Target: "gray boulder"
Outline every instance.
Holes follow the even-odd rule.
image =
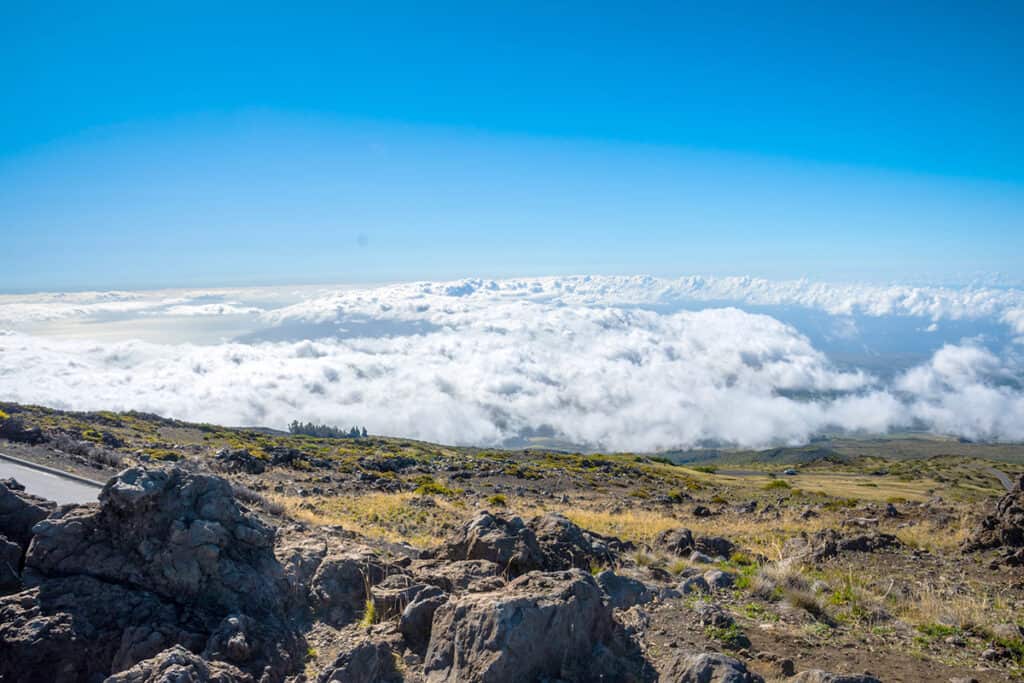
[[[749,671],[743,663],[738,660],[719,653],[702,653],[680,657],[675,660],[662,680],[672,683],[763,683],[764,679],[760,675]]]
[[[880,679],[870,675],[852,675],[836,674],[818,670],[809,670],[800,673],[789,679],[789,683],[881,683]]]
[[[355,643],[345,645],[333,663],[326,668],[317,678],[317,683],[385,683],[404,680],[395,667],[395,652],[386,641],[367,638]]]
[[[600,661],[606,673],[621,661],[614,649],[616,626],[611,609],[602,599],[600,590],[590,575],[577,569],[552,573],[533,572],[520,577],[499,592],[462,595],[439,607],[435,613],[424,665],[425,678],[431,683],[498,683],[536,680],[543,677],[591,681],[591,666]]]
[[[0,533],[0,595],[18,590],[21,586],[20,569],[23,553],[22,547],[6,538],[7,537]]]
[[[487,560],[475,560],[449,561],[433,559],[413,560],[408,569],[418,581],[436,586],[446,592],[461,592],[470,590],[476,585],[487,583],[498,577],[499,566],[495,563]]]
[[[319,564],[310,580],[309,603],[315,615],[334,626],[342,626],[356,619],[363,611],[367,595],[367,587],[376,584],[384,578],[386,572],[377,555],[367,548],[359,546],[349,546],[341,550],[329,552]]]
[[[500,573],[515,576],[543,567],[544,559],[534,533],[519,517],[503,518],[485,511],[479,513],[458,532],[454,538],[433,553],[437,559],[452,560],[485,560],[497,565]]]
[[[42,576],[88,575],[108,582],[141,587],[177,604],[196,605],[223,614],[240,611],[255,617],[284,613],[287,588],[282,569],[273,553],[274,530],[246,512],[235,502],[229,482],[217,477],[189,474],[178,468],[167,471],[132,468],[111,479],[100,494],[100,507],[83,506],[65,510],[35,525],[35,535],[26,557],[26,568]]]
[[[655,546],[665,552],[679,556],[687,556],[693,551],[694,543],[692,532],[686,528],[678,528],[661,532],[655,539]]]
[[[732,573],[720,570],[710,570],[703,575],[703,577],[709,587],[714,590],[721,590],[731,588],[735,583],[735,577]]]
[[[55,503],[24,492],[24,488],[13,479],[0,480],[0,534],[25,549],[31,540],[33,526],[54,511],[57,507]]]
[[[699,536],[694,539],[694,546],[695,550],[713,557],[723,557],[727,559],[731,556],[735,548],[734,544],[724,537],[712,536]]]
[[[683,594],[702,593],[706,593],[710,592],[710,586],[703,576],[690,576],[685,579],[679,585],[678,590]]]
[[[180,646],[174,646],[124,671],[106,678],[105,683],[252,683],[253,677],[224,662],[209,662]]]
[[[610,605],[617,609],[627,609],[635,605],[650,602],[655,594],[642,582],[633,578],[619,575],[611,570],[605,570],[596,575],[596,581],[607,598]]]
[[[29,590],[0,599],[0,680],[26,680],[89,681],[127,669],[176,645],[222,659],[248,673],[280,678],[300,664],[306,649],[291,620],[298,612],[287,580],[271,549],[275,532],[238,505],[226,480],[179,470],[151,471],[136,468],[124,471],[105,485],[98,505],[61,508],[35,526],[22,577]]]
[[[417,593],[415,597],[403,610],[399,622],[399,631],[411,649],[421,653],[429,642],[432,628],[433,619],[437,609],[449,599],[448,594],[435,587],[428,587]]]

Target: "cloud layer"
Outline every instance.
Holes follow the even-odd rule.
[[[727,307],[659,312],[658,304],[731,301],[751,305],[798,305],[837,313],[837,333],[857,334],[847,327],[849,314],[918,316],[928,321],[977,317],[1017,326],[1020,291],[990,289],[850,288],[801,282],[775,283],[747,278],[680,279],[583,277],[407,284],[368,289],[332,290],[328,288],[14,296],[0,298],[0,317],[11,329],[0,337],[0,397],[73,409],[138,409],[196,421],[281,427],[294,419],[341,424],[366,424],[372,431],[458,444],[496,444],[536,434],[592,448],[645,451],[714,444],[754,447],[802,443],[818,432],[837,430],[873,432],[912,427],[982,439],[1024,440],[1024,402],[1019,361],[1013,352],[997,353],[971,341],[943,346],[925,362],[884,381],[867,370],[837,366],[798,330],[770,316]],[[101,319],[108,316],[169,319],[238,317],[252,322],[252,338],[284,340],[197,344],[46,336],[29,328],[46,320]]]

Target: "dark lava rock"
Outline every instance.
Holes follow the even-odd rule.
[[[695,537],[694,544],[694,549],[713,557],[724,557],[727,559],[731,556],[735,548],[734,544],[724,537],[710,536]]]
[[[375,640],[368,637],[360,641],[343,646],[335,661],[318,676],[317,683],[386,683],[402,681],[404,679],[395,668],[395,653],[390,644],[384,640]]]
[[[664,531],[658,534],[655,540],[655,544],[656,548],[675,555],[682,556],[687,556],[694,550],[694,541],[692,533],[688,528],[678,528]]]
[[[501,573],[516,576],[542,567],[544,560],[534,532],[519,517],[503,518],[485,511],[479,513],[458,531],[453,539],[432,553],[435,559],[454,560],[485,560],[497,565]]]
[[[290,623],[294,611],[289,584],[273,553],[274,530],[247,513],[235,500],[228,481],[181,470],[153,471],[133,467],[110,480],[101,493],[99,505],[61,508],[35,526],[22,577],[29,590],[0,599],[0,680],[87,681],[128,668],[178,644],[207,658],[220,657],[249,674],[279,678],[300,665],[306,649]]]
[[[983,519],[964,545],[964,551],[975,551],[985,549],[1003,547],[1013,548],[1024,547],[1024,474],[1022,474],[1011,491],[1006,494],[998,503],[994,512]]]
[[[789,683],[882,683],[879,679],[869,675],[851,675],[837,674],[826,672],[819,670],[809,670],[797,674],[794,678],[789,679]]]
[[[615,637],[620,628],[612,618],[612,610],[602,599],[600,591],[592,576],[580,570],[549,573],[532,572],[520,577],[499,592],[470,594],[454,598],[438,608],[434,616],[430,641],[426,652],[424,670],[429,683],[459,683],[532,681],[546,677],[568,680],[597,680],[602,674],[608,680],[630,680],[628,672],[634,664]]]
[[[448,594],[435,587],[431,587],[418,592],[412,602],[407,605],[402,612],[399,624],[399,630],[412,650],[422,653],[429,641],[431,633],[434,615],[439,607],[448,601]]]
[[[654,597],[654,593],[645,584],[638,580],[630,577],[618,575],[613,570],[604,570],[595,576],[596,581],[607,598],[610,605],[618,609],[626,609],[637,604],[644,604],[651,601]]]
[[[105,683],[252,683],[253,677],[224,662],[209,662],[178,645],[161,652],[153,657],[140,662],[131,668],[106,679]]]
[[[0,594],[16,591],[22,586],[20,577],[23,554],[22,547],[6,538],[7,537],[0,533]]]
[[[229,472],[243,472],[251,474],[260,474],[264,472],[266,468],[266,463],[261,459],[254,456],[246,449],[230,449],[224,448],[217,452],[214,457],[220,467]]]
[[[880,533],[864,534],[845,538],[833,529],[825,529],[810,535],[805,533],[787,540],[782,549],[782,557],[806,559],[819,561],[834,557],[841,552],[873,552],[903,547],[902,542],[892,534]]]
[[[18,442],[30,444],[38,444],[46,442],[46,438],[40,428],[36,427],[26,427],[20,418],[11,416],[6,419],[0,420],[0,438],[14,442]]]
[[[701,653],[680,657],[675,660],[662,680],[673,683],[763,683],[764,679],[760,675],[749,671],[743,663],[738,660],[719,653]]]
[[[24,487],[12,479],[0,481],[0,532],[11,541],[26,549],[32,537],[32,529],[35,524],[45,518],[58,507],[54,503],[24,492]]]

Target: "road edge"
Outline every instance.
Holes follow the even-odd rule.
[[[85,477],[40,464],[4,453],[0,453],[0,459],[12,462],[19,465],[75,481],[82,484],[97,488],[103,488],[104,483],[89,479]]]

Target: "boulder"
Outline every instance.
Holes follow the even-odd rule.
[[[246,449],[231,449],[225,448],[218,451],[214,457],[217,464],[226,471],[231,472],[241,472],[251,474],[262,474],[266,469],[266,463],[261,459],[254,456]]]
[[[486,560],[473,560],[451,561],[427,559],[425,560],[414,560],[409,567],[410,573],[419,581],[436,586],[446,592],[461,592],[473,589],[475,585],[492,581],[497,578],[499,568],[496,563]]]
[[[272,552],[274,532],[236,503],[227,480],[174,469],[163,471],[132,468],[111,479],[101,492],[99,505],[63,507],[37,524],[25,560],[22,578],[28,590],[0,599],[0,680],[13,677],[24,681],[24,671],[32,671],[33,680],[88,681],[125,670],[178,644],[209,659],[220,658],[249,674],[279,680],[300,664],[306,649],[292,623],[297,610],[285,573]]]
[[[7,537],[0,533],[0,595],[18,590],[21,586],[20,574],[23,551],[22,547],[6,538]]]
[[[655,544],[656,548],[668,553],[679,556],[687,556],[693,551],[694,543],[692,532],[686,528],[679,528],[664,531],[658,534],[655,540]]]
[[[724,537],[712,536],[699,536],[694,539],[694,549],[712,557],[723,557],[727,559],[731,556],[735,548],[734,544]]]
[[[209,662],[177,645],[141,662],[131,668],[107,678],[105,683],[252,683],[252,676],[222,662]]]
[[[731,588],[735,583],[735,577],[732,573],[720,570],[710,570],[703,575],[703,577],[709,587],[714,590],[721,590]]]
[[[662,678],[667,683],[764,683],[764,679],[760,675],[749,671],[743,663],[738,660],[719,653],[702,653],[678,657]]]
[[[618,575],[613,570],[604,570],[596,575],[595,579],[612,607],[619,609],[626,609],[635,605],[650,602],[655,595],[645,584],[638,580],[630,577]]]
[[[366,547],[349,547],[329,552],[319,564],[310,581],[309,604],[316,616],[334,626],[344,626],[357,618],[364,610],[368,588],[382,580],[387,573],[377,555]]]
[[[1022,474],[1012,489],[999,500],[993,513],[983,518],[964,545],[964,550],[968,552],[998,547],[1015,548],[1024,547],[1024,474]]]
[[[101,679],[109,673],[127,668],[177,643],[181,643],[194,650],[202,649],[205,640],[201,619],[179,616],[179,607],[149,592],[105,582],[86,576],[50,579],[38,586],[0,599],[0,680],[60,683]]]
[[[542,569],[546,571],[555,571],[573,568],[588,570],[595,566],[611,566],[621,552],[632,550],[633,546],[616,538],[603,536],[582,529],[561,514],[550,513],[531,520],[529,526],[533,531],[543,558]]]
[[[436,559],[453,560],[485,560],[498,566],[499,572],[511,576],[516,576],[543,567],[544,560],[534,532],[519,517],[503,518],[485,511],[479,513],[459,530],[452,540],[431,553]]]
[[[436,587],[428,587],[417,593],[415,597],[403,610],[399,622],[399,631],[405,639],[410,648],[421,653],[429,642],[433,619],[437,609],[449,599],[448,594]]]
[[[335,661],[318,676],[317,683],[386,683],[404,680],[395,667],[395,652],[385,640],[375,640],[368,637],[359,641],[343,646]]]
[[[810,535],[805,534],[788,539],[782,548],[782,557],[787,558],[805,559],[820,561],[834,557],[841,552],[873,552],[902,547],[902,543],[895,535],[884,533],[875,533],[844,537],[833,529],[825,529]]]
[[[255,617],[284,613],[287,593],[283,572],[273,553],[274,530],[246,512],[235,502],[229,482],[217,477],[190,474],[178,468],[167,471],[132,468],[111,479],[100,494],[100,507],[84,506],[64,510],[37,524],[25,567],[42,576],[87,575],[113,583],[143,587],[165,599],[188,606],[197,605],[221,614],[243,612]]]
[[[0,532],[10,541],[26,549],[32,537],[32,529],[34,525],[45,518],[57,508],[56,504],[24,492],[24,487],[12,479],[0,481]]]
[[[612,617],[611,607],[604,603],[599,587],[591,576],[580,569],[552,573],[531,572],[514,580],[501,591],[464,595],[452,599],[436,610],[424,664],[426,680],[432,683],[499,683],[536,680],[543,677],[571,680],[590,680],[626,664],[616,642],[617,625]],[[592,666],[598,666],[605,671],[593,671]]]
[[[789,679],[788,683],[881,683],[880,679],[870,675],[849,675],[829,673],[821,670],[809,670],[800,673]]]
[[[33,444],[38,444],[46,442],[46,438],[39,427],[26,427],[20,418],[11,416],[5,419],[0,420],[0,439],[5,439],[9,441]]]

